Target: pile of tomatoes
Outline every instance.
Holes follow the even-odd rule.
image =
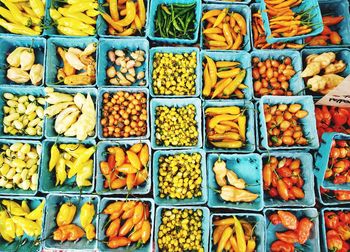
[[[332,211],[324,211],[324,221],[326,228],[327,233],[326,234],[328,251],[346,252],[350,250],[350,245],[348,241],[350,238],[350,213],[346,211],[340,211],[336,212]]]

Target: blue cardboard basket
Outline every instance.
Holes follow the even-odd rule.
[[[320,203],[324,206],[333,206],[331,207],[338,205],[346,205],[350,204],[350,201],[341,201],[336,199],[335,196],[329,196],[325,194],[322,194],[320,190],[320,186],[318,184],[317,179],[315,184],[316,186],[316,188],[315,188],[317,195],[317,197]]]
[[[163,99],[157,98],[151,100],[150,106],[151,116],[151,130],[152,136],[156,136],[156,108],[161,106],[174,107],[178,108],[186,106],[192,104],[195,106],[196,110],[195,121],[197,122],[198,140],[197,144],[192,146],[171,146],[157,145],[155,137],[151,137],[151,143],[152,149],[158,150],[159,149],[183,149],[202,148],[202,130],[201,125],[202,121],[201,114],[201,103],[200,99],[195,98],[179,99],[181,98],[175,99]]]
[[[98,233],[98,251],[102,251],[106,252],[113,251],[119,252],[130,251],[145,252],[149,252],[153,251],[153,240],[155,220],[155,205],[153,199],[147,198],[128,198],[130,199],[122,198],[118,198],[114,197],[110,198],[105,197],[101,201],[98,212],[100,213],[98,219],[99,223],[98,228],[99,232]],[[122,247],[115,249],[111,249],[107,247],[105,243],[101,242],[107,239],[105,235],[106,229],[107,231],[108,215],[102,213],[106,206],[116,201],[127,201],[125,200],[132,201],[141,201],[149,205],[150,215],[151,231],[151,235],[148,242],[137,249],[134,242],[130,247]]]
[[[145,25],[142,29],[140,35],[140,32],[136,32],[134,35],[128,36],[122,36],[110,35],[108,32],[108,24],[103,18],[100,14],[97,18],[97,23],[98,25],[96,27],[98,36],[104,38],[122,38],[129,39],[129,42],[133,42],[131,40],[135,38],[145,38],[146,36],[146,30],[149,24],[148,23],[150,22],[148,16],[149,18],[149,12],[150,0],[144,0],[146,11],[146,21]],[[109,3],[105,0],[98,0],[99,4],[99,8],[101,8],[101,11],[108,13],[110,15],[109,7],[105,4]]]
[[[301,57],[299,52],[291,50],[254,50],[251,54],[251,58],[257,57],[262,61],[264,61],[268,59],[274,59],[279,60],[284,58],[282,57],[290,57],[292,61],[292,65],[296,73],[295,74],[289,81],[289,90],[291,90],[294,96],[295,95],[304,95],[304,89],[305,87],[301,77],[300,76],[302,69],[302,62]],[[262,97],[258,97],[254,95],[254,99],[258,100]],[[251,81],[254,83],[254,80]]]
[[[97,240],[88,241],[85,236],[75,242],[67,241],[63,242],[55,241],[52,236],[53,232],[57,229],[56,217],[62,204],[70,202],[76,206],[76,213],[72,223],[82,228],[80,220],[80,210],[84,203],[89,202],[94,204],[95,211],[95,215],[93,219],[92,224],[94,224],[96,232],[98,238],[99,228],[99,223],[98,216],[99,212],[100,198],[95,195],[83,195],[85,196],[78,195],[54,194],[50,194],[46,196],[47,200],[47,204],[45,213],[46,219],[44,232],[44,248],[51,250],[63,250],[84,251],[88,251],[97,250]]]
[[[200,21],[202,13],[202,6],[200,0],[152,0],[150,5],[149,16],[146,32],[148,38],[155,42],[173,44],[195,44],[198,40],[198,34],[200,25]],[[193,39],[177,38],[169,38],[157,37],[155,33],[156,27],[155,27],[157,7],[161,4],[168,4],[166,5],[175,4],[191,4],[196,2],[195,13],[195,30],[193,33]]]
[[[206,187],[207,187],[206,160],[206,156],[204,151],[200,149],[192,149],[190,150],[182,150],[156,151],[153,155],[153,183],[154,187],[153,192],[153,196],[156,204],[159,205],[198,205],[206,203],[208,197]],[[162,156],[172,156],[177,155],[182,153],[186,154],[190,154],[199,153],[201,156],[200,166],[201,172],[201,179],[202,177],[201,188],[202,196],[198,197],[194,197],[189,199],[188,198],[184,199],[173,199],[169,197],[164,198],[160,198],[159,181],[158,177],[159,167],[159,158]]]
[[[316,156],[316,161],[314,171],[314,173],[317,179],[319,185],[323,187],[323,188],[335,190],[349,190],[349,185],[348,183],[342,184],[335,184],[330,180],[325,180],[324,178],[325,172],[328,167],[328,163],[333,140],[350,140],[350,135],[339,133],[331,132],[333,133],[325,133],[322,135],[322,139],[320,147]]]
[[[39,190],[44,193],[63,193],[67,194],[74,193],[91,193],[94,191],[95,177],[95,168],[96,152],[92,155],[93,161],[93,174],[90,180],[92,184],[91,186],[79,188],[76,184],[76,175],[69,179],[68,176],[63,185],[55,185],[56,181],[55,168],[50,173],[49,168],[49,163],[51,158],[50,151],[51,153],[51,148],[55,143],[59,144],[68,143],[80,144],[79,143],[86,145],[88,147],[95,145],[95,140],[89,140],[81,142],[77,140],[67,139],[61,139],[59,138],[55,140],[51,139],[52,140],[45,140],[43,143],[43,153],[41,163],[41,168]]]
[[[265,243],[266,248],[270,248],[272,243],[277,240],[275,233],[278,232],[283,232],[288,230],[281,224],[277,225],[273,225],[269,220],[269,215],[273,213],[277,213],[278,210],[288,211],[295,215],[299,221],[302,217],[306,217],[313,220],[314,225],[311,231],[310,236],[306,243],[303,246],[297,243],[294,244],[296,248],[301,249],[306,247],[310,251],[319,251],[320,246],[319,235],[319,220],[318,213],[317,209],[313,208],[288,208],[282,209],[272,208],[268,208],[264,210],[264,214],[266,221],[266,245]]]
[[[247,33],[244,37],[242,46],[242,50],[246,51],[250,51],[251,49],[251,38],[250,40],[251,32],[251,12],[250,8],[246,5],[228,4],[203,4],[203,13],[210,10],[217,9],[221,9],[228,8],[229,12],[229,13],[234,12],[236,12],[242,15],[245,19],[247,26]],[[205,35],[204,37],[203,31],[205,26],[204,22],[201,22],[200,41],[200,45],[202,49],[205,49],[204,41]],[[232,50],[223,50],[226,51],[234,51]]]
[[[98,113],[97,98],[97,90],[94,88],[55,88],[54,91],[57,92],[70,94],[74,96],[75,94],[80,93],[84,95],[85,96],[88,94],[90,94],[93,101],[94,101],[95,105],[96,112]],[[55,117],[49,119],[46,115],[45,120],[45,137],[49,139],[53,139],[54,140],[58,138],[63,139],[76,139],[76,137],[67,137],[63,135],[58,135],[55,130],[54,127],[55,121]],[[98,122],[96,120],[95,132],[94,136],[89,137],[85,140],[91,140],[95,138],[96,136],[97,126]]]
[[[150,93],[152,97],[197,97],[199,96],[201,91],[200,87],[201,83],[200,64],[200,55],[199,57],[200,52],[198,48],[194,47],[154,47],[150,49],[149,55],[149,75],[148,80],[150,84]],[[153,65],[154,57],[155,53],[167,53],[180,54],[187,53],[189,54],[193,52],[197,53],[196,54],[196,59],[197,65],[195,71],[196,77],[195,84],[196,88],[195,90],[195,94],[191,95],[165,95],[155,94],[153,88]]]
[[[251,15],[253,18],[253,14],[258,12],[260,8],[260,2],[259,0],[255,0],[256,3],[252,3],[250,6],[251,11]],[[251,39],[252,49],[255,50],[265,50],[263,49],[257,48],[254,46],[254,42],[253,29],[251,29]],[[293,41],[290,42],[301,44],[303,43],[303,40],[301,39]],[[290,50],[298,50],[296,49],[287,49]],[[250,23],[253,24],[253,22]],[[272,49],[275,50],[277,49]]]
[[[50,38],[47,40],[46,71],[45,70],[46,78],[46,86],[59,87],[91,87],[96,85],[96,80],[94,84],[86,85],[66,85],[62,83],[58,83],[57,76],[58,67],[59,68],[63,67],[63,62],[61,58],[57,52],[57,47],[62,47],[67,49],[70,47],[76,47],[84,50],[87,45],[91,43],[98,43],[97,39],[93,37],[87,37],[75,38],[73,39],[68,37],[64,38],[56,37],[54,38]],[[98,45],[96,52],[92,54],[96,62],[96,68],[97,70],[98,49]],[[97,80],[97,75],[96,78]]]
[[[96,121],[97,127],[97,134],[99,139],[102,140],[136,140],[145,139],[149,138],[150,134],[149,119],[149,113],[150,115],[149,108],[149,93],[148,89],[139,87],[130,88],[118,87],[103,87],[98,89],[98,96],[96,104],[97,104],[97,123]],[[121,91],[133,93],[141,92],[146,94],[147,100],[147,131],[146,135],[137,137],[138,136],[134,136],[126,138],[125,138],[103,137],[103,128],[100,122],[102,117],[103,99],[103,94],[107,92],[108,93],[115,93],[119,91]]]
[[[342,208],[338,207],[335,207],[329,208],[328,207],[326,208],[321,209],[320,222],[321,228],[320,233],[321,239],[320,237],[322,251],[329,251],[328,249],[327,242],[327,238],[326,236],[327,232],[324,219],[325,212],[329,212],[331,211],[333,212],[346,211],[350,212],[350,208],[346,207]]]
[[[304,38],[317,35],[323,31],[323,27],[322,16],[318,1],[316,0],[303,0],[299,6],[292,8],[293,12],[297,13],[304,12],[308,9],[311,17],[311,22],[314,26],[313,30],[309,33],[302,35],[290,37],[282,37],[278,38],[272,37],[272,32],[270,28],[270,24],[269,19],[267,13],[267,7],[265,1],[261,1],[260,8],[262,15],[263,23],[265,30],[267,38],[267,42],[270,43],[281,42],[285,42]]]
[[[222,4],[220,3],[230,4],[228,3],[233,4],[231,3],[238,4],[248,4],[253,0],[247,0],[237,1],[221,0],[223,1],[219,0],[204,0],[204,2],[213,3]]]
[[[46,41],[44,38],[36,37],[16,37],[16,39],[12,36],[5,36],[1,35],[0,38],[1,43],[0,56],[1,67],[0,68],[0,85],[10,85],[13,87],[27,85],[33,85],[30,80],[24,84],[18,84],[14,82],[7,78],[7,71],[10,67],[6,60],[7,56],[12,52],[18,47],[26,47],[34,49],[35,59],[35,64],[41,64],[45,68]],[[44,81],[45,71],[44,71],[41,83],[35,86],[43,86]]]
[[[208,193],[209,195],[208,206],[214,208],[220,208],[240,210],[249,211],[261,211],[264,206],[263,191],[262,168],[262,160],[260,155],[256,154],[249,154],[245,155],[239,154],[209,154],[207,158],[208,182]],[[217,184],[215,179],[215,175],[213,169],[214,163],[219,159],[226,161],[226,165],[227,169],[233,170],[237,175],[240,178],[244,179],[247,185],[246,189],[253,193],[260,195],[255,201],[249,203],[243,202],[229,202],[225,201],[220,197],[219,192],[213,190],[220,190],[220,188]]]
[[[253,95],[252,71],[251,64],[251,57],[249,53],[242,51],[234,51],[230,53],[227,53],[223,51],[218,51],[218,52],[210,50],[201,51],[200,56],[201,70],[200,74],[201,78],[201,85],[200,89],[201,93],[201,99],[211,99],[208,97],[204,97],[202,93],[204,86],[204,79],[203,75],[204,71],[203,62],[205,59],[205,55],[211,58],[215,61],[236,61],[240,63],[239,67],[246,70],[246,76],[242,83],[248,86],[248,88],[243,89],[244,97],[245,100],[251,100]],[[233,96],[229,99],[240,99]],[[213,98],[216,99],[218,98]],[[225,100],[227,99],[222,99]]]
[[[285,201],[280,198],[271,198],[266,190],[264,193],[264,202],[266,207],[313,207],[315,204],[314,183],[312,170],[313,166],[313,159],[311,154],[302,152],[275,152],[271,153],[266,153],[262,154],[263,164],[266,164],[268,160],[271,156],[278,158],[279,160],[286,157],[287,158],[299,159],[301,162],[301,176],[304,180],[303,190],[305,195],[304,199],[291,200]]]
[[[45,15],[45,24],[46,26],[43,35],[50,37],[68,37],[76,39],[77,38],[83,38],[92,37],[96,36],[97,32],[97,28],[100,26],[99,21],[100,20],[96,19],[96,24],[91,26],[95,26],[96,32],[94,36],[80,36],[66,35],[58,33],[55,22],[51,17],[50,14],[50,8],[58,9],[60,7],[64,7],[66,4],[64,2],[52,0],[46,0]]]
[[[142,66],[135,68],[136,76],[139,72],[143,71],[145,72],[145,76],[143,80],[146,80],[146,85],[143,86],[148,86],[148,58],[149,44],[148,40],[144,39],[139,39],[135,38],[131,39],[119,39],[117,44],[115,40],[103,38],[99,40],[99,53],[100,57],[98,58],[97,81],[97,86],[100,87],[104,86],[115,87],[116,85],[110,84],[108,79],[106,73],[107,68],[113,65],[119,72],[120,67],[113,64],[109,61],[108,54],[108,50],[123,50],[125,49],[131,52],[137,50],[143,50],[145,53],[145,60],[142,65]],[[139,82],[142,80],[138,80],[130,86],[140,86]]]
[[[302,67],[303,71],[307,66],[306,61],[307,56],[311,55],[312,54],[320,54],[328,52],[334,52],[336,55],[336,59],[339,60],[343,60],[346,65],[346,67],[344,71],[337,74],[345,78],[349,75],[350,75],[350,49],[346,48],[319,48],[317,49],[305,49],[301,51],[302,63]],[[322,94],[313,92],[309,89],[306,89],[306,94],[308,94],[312,95],[316,98],[322,98],[323,96]],[[305,84],[303,85],[306,86],[306,81],[302,80]]]
[[[3,106],[5,106],[5,101],[4,96],[3,98],[4,93],[11,93],[16,96],[28,95],[32,95],[36,97],[44,97],[45,95],[44,89],[41,87],[17,87],[15,88],[7,86],[8,87],[0,87],[0,138],[21,139],[39,140],[40,138],[41,140],[44,135],[45,131],[45,118],[42,127],[42,135],[38,136],[33,136],[22,134],[24,135],[15,135],[5,134],[4,131],[3,119],[4,117]],[[45,106],[42,107],[45,108]]]
[[[38,188],[37,190],[33,190],[29,189],[28,190],[24,190],[20,188],[15,188],[7,189],[3,187],[0,187],[0,195],[28,195],[28,196],[32,195],[34,196],[38,192]],[[7,145],[11,145],[15,143],[18,143],[18,140],[12,140],[4,139],[0,139],[0,148],[3,144]],[[37,145],[41,145],[41,142],[39,141],[21,140],[22,143],[25,144],[27,143],[31,145],[31,147],[36,147]],[[39,157],[39,161],[37,169],[37,173],[38,175],[40,174],[41,164],[41,160],[43,156],[42,154],[43,152],[43,148],[41,148],[41,153],[38,153]],[[38,183],[39,185],[39,180]]]
[[[260,99],[260,103],[258,109],[259,122],[257,125],[260,131],[260,144],[262,148],[268,151],[275,150],[293,150],[300,149],[304,150],[313,149],[318,149],[319,144],[316,127],[316,122],[314,108],[314,104],[312,96],[295,96],[291,97],[281,96],[264,96]],[[271,106],[281,104],[289,104],[287,105],[298,103],[302,105],[302,110],[306,110],[308,113],[308,115],[302,119],[299,119],[299,121],[303,127],[304,136],[309,140],[309,144],[305,146],[284,146],[276,147],[268,145],[268,136],[263,108],[264,104],[268,104]]]
[[[226,101],[220,100],[222,101],[205,101],[203,105],[203,121],[202,123],[204,140],[203,145],[206,152],[215,153],[219,152],[242,153],[250,153],[255,151],[255,141],[254,136],[255,138],[254,132],[255,128],[254,123],[254,106],[251,101],[243,100],[236,100]],[[227,106],[237,106],[241,108],[246,108],[245,114],[247,118],[246,135],[246,145],[239,149],[217,148],[212,146],[208,141],[206,131],[206,121],[205,110],[210,107],[225,107]]]
[[[209,238],[209,231],[210,213],[209,209],[205,207],[193,206],[185,206],[179,207],[173,206],[175,207],[167,206],[159,206],[156,211],[156,215],[155,220],[156,218],[155,227],[155,251],[157,252],[162,251],[158,246],[158,234],[160,226],[162,223],[162,211],[165,210],[163,211],[174,209],[178,209],[180,210],[187,209],[198,210],[196,209],[202,210],[202,226],[201,224],[202,230],[202,245],[204,249],[204,251],[210,251],[208,250]]]
[[[149,194],[151,187],[151,156],[152,158],[151,151],[150,142],[147,140],[135,140],[133,141],[120,141],[116,142],[112,141],[100,141],[97,146],[96,163],[96,193],[100,195],[125,194]],[[100,169],[100,163],[103,161],[107,161],[107,148],[114,146],[120,146],[128,149],[133,145],[141,142],[148,145],[149,151],[149,160],[147,170],[148,168],[148,177],[146,181],[140,185],[130,191],[126,188],[113,190],[114,189],[104,188],[104,184],[105,178]]]
[[[213,240],[214,224],[215,218],[220,217],[220,219],[227,218],[231,218],[229,217],[235,216],[240,220],[244,220],[249,222],[250,223],[255,227],[254,230],[254,234],[256,237],[256,246],[255,251],[258,252],[264,252],[265,250],[265,220],[264,216],[260,214],[250,213],[246,213],[242,214],[238,213],[215,213],[210,215],[210,251],[216,251],[217,245],[213,245]]]
[[[41,233],[41,236],[35,238],[24,233],[22,237],[13,239],[15,240],[11,243],[7,243],[1,236],[0,239],[0,250],[3,251],[29,252],[37,252],[42,251],[42,243],[41,239],[44,239],[44,237]],[[0,202],[4,199],[9,200],[13,200],[20,204],[22,200],[26,200],[31,210],[33,210],[40,205],[41,201],[46,199],[44,197],[40,197],[20,196],[16,197],[10,196],[0,196]],[[44,230],[45,218],[45,211],[47,203],[45,203],[42,218],[42,230]],[[27,242],[23,243],[26,238]]]
[[[342,38],[342,42],[340,45],[336,45],[328,44],[327,47],[348,47],[350,44],[350,28],[348,24],[350,23],[349,2],[347,1],[337,0],[333,1],[327,0],[319,0],[319,4],[321,11],[322,14],[326,15],[343,16],[344,20],[338,24],[330,27],[332,31],[337,31]],[[306,45],[306,47],[313,47],[315,46]],[[315,47],[319,47],[321,46],[317,46]]]

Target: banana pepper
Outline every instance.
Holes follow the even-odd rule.
[[[31,220],[27,219],[23,217],[15,216],[13,216],[12,219],[15,224],[20,226],[26,234],[30,236],[37,237],[40,235],[41,235],[41,226],[37,223]]]
[[[17,216],[25,216],[27,214],[17,202],[10,200],[2,200],[2,204],[6,207],[8,212],[12,215]]]

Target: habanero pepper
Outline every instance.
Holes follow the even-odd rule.
[[[271,245],[270,251],[273,252],[294,252],[295,250],[294,244],[285,242],[283,241],[278,240],[274,242]]]
[[[85,229],[92,221],[95,215],[95,208],[93,203],[89,202],[85,202],[81,208],[80,211],[80,218],[81,226]]]
[[[347,225],[339,225],[336,230],[337,230],[337,231],[341,237],[343,241],[344,240],[345,241],[350,239],[350,227]]]
[[[292,230],[296,230],[298,226],[298,221],[295,215],[288,211],[286,211],[278,210],[277,213],[281,220],[282,225],[287,228]]]
[[[337,213],[339,214],[338,215],[340,222],[341,222],[345,224],[350,224],[350,213],[346,212],[348,213],[346,213],[342,211],[341,211]]]
[[[96,235],[95,226],[91,223],[89,224],[85,227],[86,237],[89,241],[90,241],[96,238]]]
[[[274,213],[275,214],[271,214],[269,217],[270,222],[274,225],[277,225],[282,223],[281,219],[278,214]]]
[[[131,241],[129,238],[123,237],[117,237],[117,236],[112,238],[108,241],[107,245],[108,247],[113,249],[116,248],[122,247],[130,245]]]
[[[148,220],[144,220],[142,225],[141,230],[142,231],[141,238],[142,243],[144,244],[149,240],[151,233],[151,225],[149,221]]]
[[[105,234],[106,234],[107,237],[110,237],[117,236],[119,231],[121,220],[118,218],[116,218],[116,219],[112,221],[107,229]]]
[[[350,199],[350,191],[342,190],[335,190],[334,193],[337,200],[342,201],[349,201]]]
[[[76,211],[76,206],[72,203],[68,202],[70,203],[66,203],[62,204],[56,217],[56,222],[59,227],[61,226],[70,224],[74,218]]]
[[[53,235],[53,239],[57,241],[61,241],[62,242],[67,240],[70,241],[75,241],[81,238],[85,235],[85,232],[78,226],[74,224],[67,224],[69,225],[64,225],[59,227],[54,231]]]
[[[289,231],[281,232],[276,232],[275,234],[277,238],[278,239],[284,242],[291,243],[299,243],[298,236],[297,232],[290,230]]]
[[[339,223],[339,219],[338,215],[334,212],[325,212],[324,216],[325,224],[328,229],[336,229],[338,227]]]
[[[310,237],[310,233],[314,225],[312,221],[308,218],[304,217],[299,221],[297,230],[298,238],[300,244],[305,244],[306,242],[309,238]]]
[[[103,214],[107,214],[109,215],[115,212],[119,212],[122,208],[124,204],[125,203],[121,201],[117,201],[115,202],[114,202],[110,204],[103,210]]]
[[[341,250],[343,246],[343,242],[339,235],[327,235],[327,247],[329,251],[339,251]]]

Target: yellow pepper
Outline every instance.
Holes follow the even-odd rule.
[[[246,71],[243,69],[244,70],[240,71],[233,81],[223,90],[223,94],[228,96],[232,94],[242,82],[244,79],[246,75]]]
[[[15,224],[12,218],[6,218],[5,223],[4,230],[7,234],[9,237],[14,238],[16,237],[16,231]]]
[[[226,78],[228,79],[223,79],[223,81],[220,81],[217,85],[213,93],[211,98],[213,99],[214,98],[217,96],[224,90],[233,82],[232,78]]]
[[[65,181],[67,177],[67,173],[65,167],[65,159],[61,157],[60,157],[55,167],[56,173],[56,186],[58,185],[62,185]]]
[[[32,36],[36,36],[40,35],[41,32],[40,31],[36,31],[25,26],[20,24],[10,23],[6,22],[5,20],[0,18],[0,26],[12,33],[17,34]]]
[[[69,12],[67,8],[64,8],[60,7],[59,9],[58,7],[58,12],[62,15],[66,17],[73,18],[74,18],[86,24],[91,25],[96,24],[96,20],[92,18],[85,14],[79,12],[73,13]]]
[[[212,86],[216,85],[217,81],[217,68],[214,61],[211,58],[207,56],[205,56],[205,57],[207,61],[209,74],[211,81]]]
[[[30,211],[30,209],[28,205],[26,200],[24,200],[21,202],[21,206],[23,210],[27,213],[31,212]]]
[[[69,178],[73,177],[74,175],[78,173],[79,170],[83,167],[84,163],[85,163],[89,160],[96,150],[96,148],[97,147],[93,146],[84,151],[74,162],[74,168],[69,170],[68,177]]]
[[[9,10],[2,7],[0,7],[0,16],[1,16],[7,20],[8,22],[16,24],[22,24],[16,19],[15,19],[11,12]]]
[[[235,223],[234,224],[237,240],[237,241],[239,252],[246,252],[246,243],[245,239],[244,232],[243,228],[239,220],[234,216]]]
[[[92,177],[93,173],[93,160],[91,159],[89,160],[83,164],[82,168],[78,171],[76,178],[76,182],[78,187],[85,187],[93,185],[89,179]],[[74,163],[73,166],[71,169],[74,167]]]
[[[94,2],[78,2],[74,4],[73,3],[70,7],[69,5],[68,11],[72,13],[81,12],[82,12],[93,9],[97,9],[98,7],[98,3]]]
[[[256,247],[256,243],[254,239],[252,238],[250,238],[247,243],[247,252],[254,252]]]
[[[92,26],[73,18],[69,17],[61,17],[56,21],[59,26],[63,26],[72,28],[83,31],[84,32],[90,35],[94,35],[96,32],[95,28]]]
[[[144,27],[146,22],[146,10],[144,2],[144,0],[137,0],[138,6],[138,14],[141,24],[142,27]]]
[[[0,0],[7,8],[11,13],[15,19],[23,25],[29,27],[32,23],[31,24],[31,20],[29,17],[25,17],[15,4],[11,2],[8,0]]]
[[[233,229],[230,227],[226,227],[222,234],[218,244],[217,250],[215,251],[220,252],[222,252],[223,251],[225,246],[227,242],[230,238],[233,232]]]
[[[130,25],[134,20],[136,15],[136,6],[134,2],[129,0],[126,3],[126,8],[127,12],[125,17],[122,19],[117,21],[116,24],[123,27]]]
[[[56,217],[56,222],[59,227],[61,226],[70,224],[73,220],[76,212],[76,206],[72,203],[65,203],[63,204],[62,204]]]
[[[225,71],[218,72],[217,75],[220,78],[232,78],[237,76],[240,72],[240,68],[235,68]]]
[[[29,0],[29,3],[32,9],[38,18],[42,19],[44,17],[45,9],[44,3],[40,0]]]
[[[89,241],[90,241],[96,238],[95,226],[91,223],[87,225],[85,229],[86,237]]]
[[[228,114],[235,115],[240,114],[240,107],[236,106],[228,106],[224,107],[210,107],[205,110],[205,114],[212,115]]]
[[[220,115],[214,116],[214,117],[210,119],[209,124],[209,128],[213,129],[218,124],[222,121],[232,121],[236,120],[239,116],[239,114],[237,115],[222,114]]]
[[[16,237],[19,237],[24,235],[24,233],[23,229],[20,225],[16,224],[15,225],[15,233]]]
[[[204,96],[208,97],[209,96],[213,85],[212,85],[210,76],[209,75],[208,64],[206,64],[204,71],[204,87],[202,92]]]
[[[12,219],[14,223],[20,226],[27,235],[36,237],[40,235],[41,235],[41,226],[40,226],[35,222],[26,218],[17,216],[13,216]]]
[[[43,200],[34,210],[29,213],[29,214],[25,217],[31,220],[36,220],[41,219],[43,215],[43,211],[45,204],[45,200]]]
[[[10,237],[5,230],[6,228],[6,219],[9,217],[6,211],[0,211],[0,234],[3,239],[10,243],[14,240],[14,238]]]
[[[49,13],[50,13],[50,17],[55,21],[62,17],[61,13],[57,10],[53,8],[50,8]]]
[[[92,9],[90,9],[86,11],[86,15],[88,15],[90,17],[95,17],[99,15],[101,13],[99,11]]]
[[[212,145],[218,148],[223,148],[234,149],[238,149],[242,147],[243,146],[243,142],[241,141],[226,141],[224,142],[210,142]]]
[[[84,203],[80,210],[80,218],[81,226],[85,229],[92,221],[95,215],[95,211],[94,204],[91,203],[91,202],[88,202]]]
[[[27,214],[17,202],[10,200],[2,200],[2,204],[6,207],[8,212],[12,215],[19,216],[25,216]]]
[[[55,166],[56,166],[58,162],[60,157],[60,153],[56,144],[54,144],[51,148],[50,153],[49,170],[50,171],[52,171]]]
[[[64,25],[58,25],[57,27],[57,31],[61,34],[72,36],[88,36],[89,34],[80,30],[72,28],[73,27],[62,26]]]
[[[241,136],[243,140],[244,142],[246,138],[246,116],[242,115],[241,114],[238,118],[239,133]]]

